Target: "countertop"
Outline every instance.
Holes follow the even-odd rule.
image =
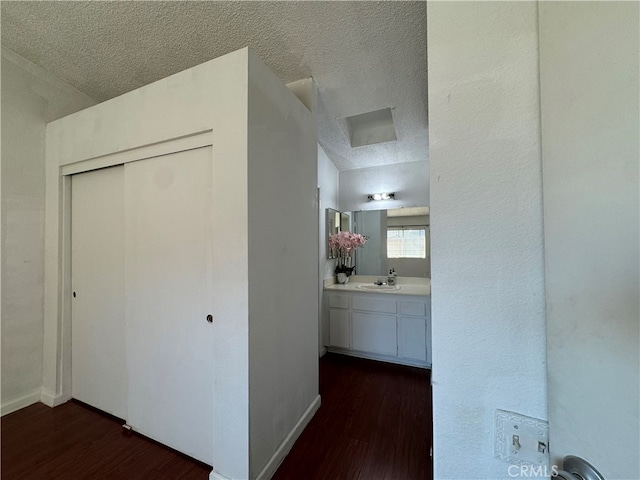
[[[358,285],[373,285],[376,279],[379,278],[386,282],[386,277],[381,277],[358,275],[350,276],[348,284],[339,284],[335,283],[335,277],[324,280],[324,289],[328,291],[339,291],[352,293],[354,292],[366,294],[404,295],[425,296],[431,296],[430,278],[410,277],[397,277],[397,284],[400,288],[397,290],[365,290],[358,287]]]

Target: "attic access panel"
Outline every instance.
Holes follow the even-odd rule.
[[[345,118],[351,146],[352,148],[382,143],[397,140],[397,137],[390,107],[378,110],[351,116]]]

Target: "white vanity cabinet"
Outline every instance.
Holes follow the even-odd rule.
[[[431,367],[430,338],[430,297],[390,294],[376,294],[353,292],[338,293],[328,292],[329,316],[329,350],[334,352],[410,365],[426,367]]]

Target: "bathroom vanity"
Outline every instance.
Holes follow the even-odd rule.
[[[333,352],[396,363],[431,368],[431,317],[430,284],[429,279],[399,278],[398,286],[374,285],[375,277],[354,276],[348,284],[325,284],[325,299],[328,312],[329,341],[328,350]]]

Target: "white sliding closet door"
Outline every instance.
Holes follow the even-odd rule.
[[[213,325],[207,322],[207,315],[212,313],[212,148],[206,147],[125,164],[125,260],[127,361],[129,374],[129,409],[128,422],[135,430],[208,464],[213,465]]]
[[[127,388],[124,317],[125,312],[124,289],[124,167],[120,166],[74,175],[72,179],[72,292],[72,397],[121,418],[127,418]]]

